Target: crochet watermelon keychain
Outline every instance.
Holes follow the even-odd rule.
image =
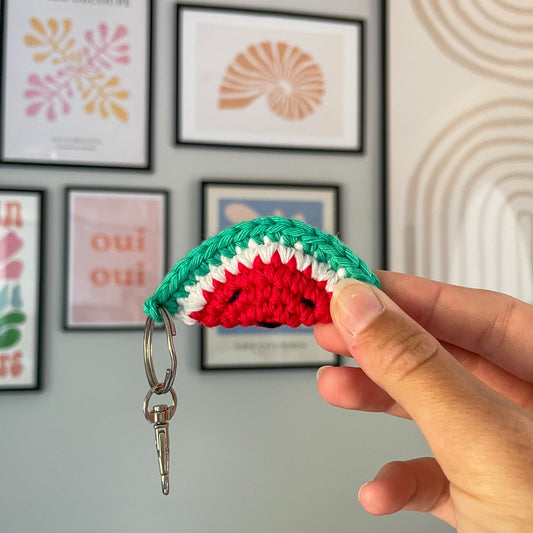
[[[334,286],[342,278],[354,278],[379,286],[379,281],[366,264],[335,236],[323,232],[300,221],[273,216],[235,224],[205,241],[174,266],[152,296],[144,304],[145,313],[156,322],[162,322],[160,308],[164,308],[172,315],[176,314],[186,324],[200,323],[207,327],[220,326],[231,328],[237,326],[257,326],[273,328],[283,324],[292,327],[311,326],[319,322],[330,322],[329,303]]]
[[[235,224],[205,241],[176,264],[144,306],[147,317],[144,339],[144,358],[146,374],[151,388],[145,398],[143,407],[145,416],[154,426],[163,494],[169,493],[169,444],[168,423],[175,412],[177,400],[172,386],[176,374],[177,360],[172,337],[176,334],[172,317],[176,315],[186,324],[200,323],[207,327],[220,326],[231,328],[237,326],[255,326],[270,328],[286,325],[291,327],[310,326],[320,322],[331,322],[330,301],[335,283],[344,278],[355,278],[379,287],[379,281],[366,264],[335,236],[323,232],[300,221],[273,216]],[[154,322],[164,322],[172,365],[161,383],[157,378],[152,361],[152,335]],[[172,405],[160,404],[150,409],[148,404],[153,394],[160,395],[167,393],[172,395]]]

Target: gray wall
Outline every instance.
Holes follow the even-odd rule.
[[[426,445],[412,423],[382,415],[344,412],[324,404],[316,391],[314,370],[200,373],[198,331],[178,324],[180,371],[176,384],[180,405],[171,425],[171,495],[160,495],[152,430],[140,410],[147,386],[143,368],[140,332],[79,333],[61,331],[64,238],[63,191],[65,185],[98,185],[164,187],[172,190],[170,256],[172,264],[198,243],[199,182],[202,178],[271,179],[321,183],[328,179],[343,185],[342,222],[344,240],[373,266],[379,266],[381,249],[380,190],[380,41],[379,15],[376,0],[295,0],[261,3],[256,0],[241,1],[240,6],[297,10],[315,13],[368,19],[367,153],[362,156],[180,148],[173,145],[174,105],[174,2],[157,0],[155,28],[154,137],[155,153],[153,174],[42,167],[0,166],[1,185],[45,187],[49,192],[44,331],[44,390],[38,393],[3,393],[0,397],[0,530],[5,533],[44,532],[55,533],[177,531],[181,533],[342,532],[379,532],[448,531],[447,527],[423,515],[408,513],[377,519],[366,514],[356,501],[357,489],[387,461],[428,454]]]

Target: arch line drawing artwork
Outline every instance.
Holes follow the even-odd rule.
[[[533,101],[522,99],[499,99],[484,103],[460,115],[443,128],[429,144],[419,161],[409,181],[406,199],[404,225],[406,267],[409,272],[458,284],[475,284],[481,282],[484,287],[512,294],[533,302],[533,243],[531,239],[531,223],[533,216]]]
[[[499,0],[411,0],[411,4],[419,20],[433,41],[445,54],[463,67],[489,78],[522,87],[533,87],[533,9],[524,5],[524,0],[510,0],[506,2]]]

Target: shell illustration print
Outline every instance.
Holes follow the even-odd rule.
[[[279,118],[290,121],[303,119],[312,113],[321,105],[325,91],[325,83],[322,70],[309,54],[298,47],[282,42],[264,42],[253,44],[237,55],[227,67],[219,88],[218,108],[222,110],[233,110],[245,108],[262,96],[266,96],[270,111]]]

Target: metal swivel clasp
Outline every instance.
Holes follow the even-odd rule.
[[[165,378],[163,382],[158,381],[153,365],[152,346],[152,339],[154,322],[152,318],[147,318],[143,341],[145,370],[148,381],[151,387],[146,396],[143,405],[144,417],[154,425],[156,447],[163,494],[169,495],[169,461],[170,453],[169,422],[174,414],[177,406],[177,395],[172,387],[177,371],[177,358],[172,337],[176,334],[175,326],[169,313],[166,309],[160,307],[161,314],[164,322],[171,361],[171,367],[166,370]],[[163,404],[156,404],[150,410],[149,403],[153,394],[160,395],[170,393],[172,397],[171,405]]]

